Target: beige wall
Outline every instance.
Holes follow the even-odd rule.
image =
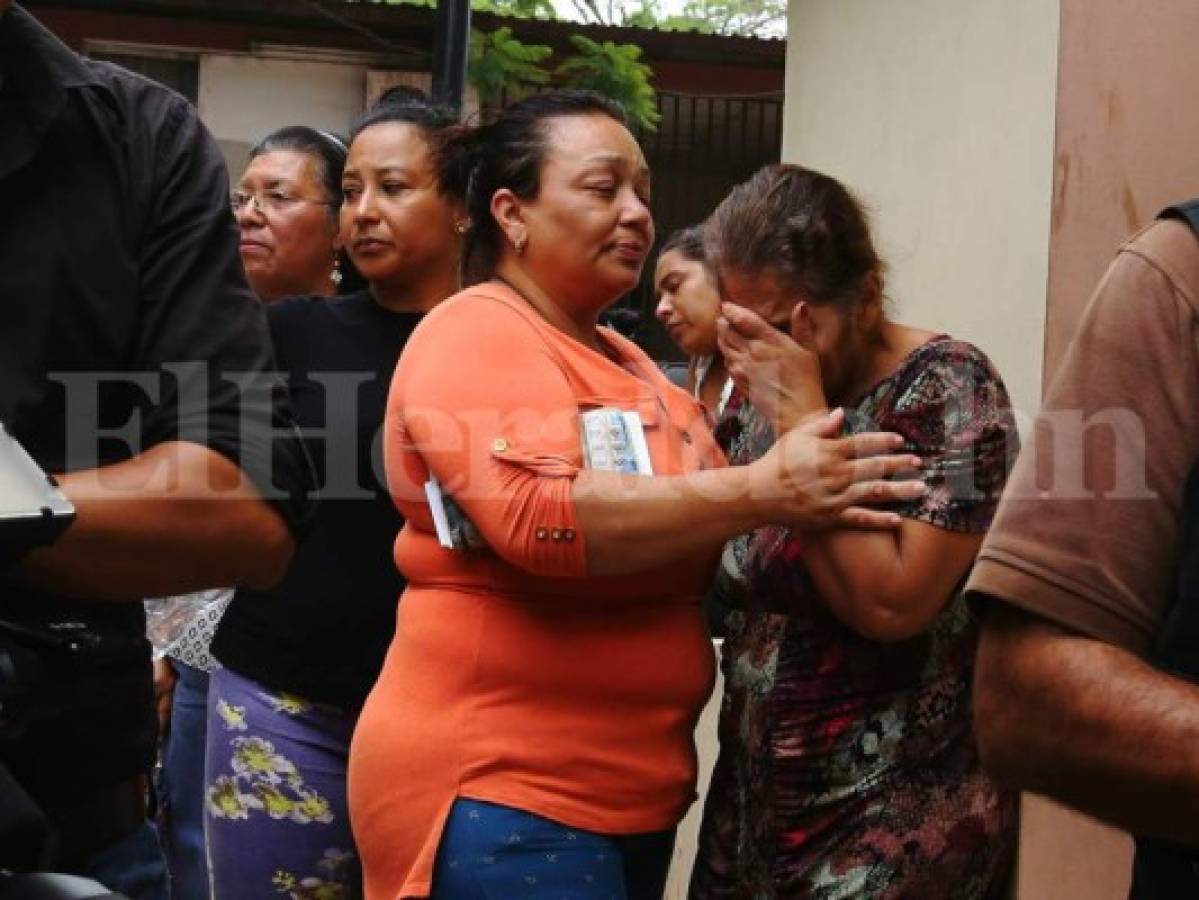
[[[873,210],[882,250],[891,266],[890,293],[897,305],[897,318],[912,324],[946,331],[979,344],[997,363],[1019,408],[1032,411],[1039,402],[1046,285],[1058,34],[1058,0],[791,0],[783,158],[828,172],[854,188]]]
[[[1199,76],[1195,64],[1195,40],[1199,33],[1199,4],[1192,0],[1153,0],[1147,3],[1124,0],[1063,0],[1060,81],[1051,250],[1050,295],[1046,358],[1047,374],[1060,358],[1088,298],[1117,247],[1168,203],[1199,195]]]
[[[198,109],[203,120],[217,138],[234,179],[240,175],[250,146],[271,131],[287,125],[300,124],[344,134],[352,121],[365,107],[367,66],[358,64],[322,62],[260,56],[206,54],[200,60]]]

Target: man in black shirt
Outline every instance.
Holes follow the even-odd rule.
[[[158,897],[160,871],[133,861],[146,839],[141,776],[152,761],[155,736],[149,661],[140,599],[230,583],[265,589],[282,577],[293,550],[292,530],[305,518],[311,471],[287,415],[261,387],[273,367],[262,312],[244,283],[222,157],[186,101],[160,86],[110,65],[78,58],[10,0],[0,3],[0,419],[45,470],[59,474],[62,489],[77,507],[77,520],[58,541],[15,560],[0,552],[0,633],[24,630],[42,636],[85,631],[99,641],[94,653],[45,655],[37,694],[58,710],[34,719],[24,737],[0,744],[0,760],[47,813],[60,838],[56,866],[96,878],[132,896]]]

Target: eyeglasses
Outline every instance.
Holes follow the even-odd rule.
[[[264,214],[283,213],[300,204],[316,205],[336,208],[341,203],[315,200],[293,196],[276,188],[260,192],[251,192],[240,190],[233,191],[230,196],[230,204],[235,213],[247,209],[252,205]]]

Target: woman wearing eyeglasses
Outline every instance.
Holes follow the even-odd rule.
[[[297,124],[274,131],[252,147],[247,167],[230,200],[241,234],[240,254],[251,286],[262,301],[271,304],[285,296],[306,295],[324,298],[363,287],[361,280],[341,249],[338,218],[341,176],[348,150],[342,138]],[[233,592],[229,589],[215,589],[191,595],[147,602],[148,635],[162,657],[155,662],[155,685],[162,727],[161,764],[157,783],[160,799],[160,830],[169,865],[174,900],[208,900],[209,881],[203,829],[203,787],[209,674],[214,667],[209,644]]]
[[[232,205],[241,232],[240,253],[250,285],[261,300],[268,303],[291,296],[333,296],[350,271],[345,262],[339,226],[340,180],[348,149],[339,138],[304,126],[288,126],[269,135],[252,148],[246,170],[232,194]]]
[[[213,673],[209,695],[205,788],[206,833],[215,900],[284,896],[357,897],[360,890],[360,867],[346,808],[346,768],[350,738],[361,707],[380,670],[394,628],[396,601],[405,586],[392,561],[392,543],[402,524],[373,459],[392,373],[409,336],[425,312],[457,290],[465,188],[455,119],[418,97],[370,109],[353,129],[347,160],[335,187],[322,194],[301,178],[285,179],[283,170],[251,165],[242,183],[241,211],[243,255],[274,291],[294,290],[281,269],[289,251],[267,243],[280,237],[284,223],[330,216],[317,200],[326,195],[342,198],[338,232],[368,287],[335,297],[311,294],[270,303],[267,314],[280,372],[287,377],[293,412],[318,472],[322,502],[280,585],[266,592],[239,589],[217,631],[212,651],[223,667]],[[332,242],[319,266],[310,267],[307,276],[331,290]],[[245,228],[257,218],[278,222],[273,232]]]

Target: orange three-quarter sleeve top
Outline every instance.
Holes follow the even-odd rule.
[[[593,577],[586,574],[586,541],[571,499],[572,480],[583,464],[578,425],[579,412],[597,406],[636,410],[642,418],[655,475],[677,474],[725,464],[696,402],[670,383],[634,344],[605,329],[599,333],[609,355],[597,353],[554,329],[509,288],[489,283],[464,291],[429,313],[407,344],[392,385],[385,428],[384,453],[390,489],[407,522],[395,544],[395,559],[408,580],[385,668],[359,719],[351,751],[349,787],[353,827],[364,865],[367,897],[380,900],[428,896],[441,829],[456,796],[495,802],[599,833],[630,834],[663,830],[675,826],[695,797],[694,725],[713,686],[713,653],[699,601],[711,571],[694,558],[630,576]],[[437,541],[423,485],[432,474],[475,524],[490,549],[446,550]]]

